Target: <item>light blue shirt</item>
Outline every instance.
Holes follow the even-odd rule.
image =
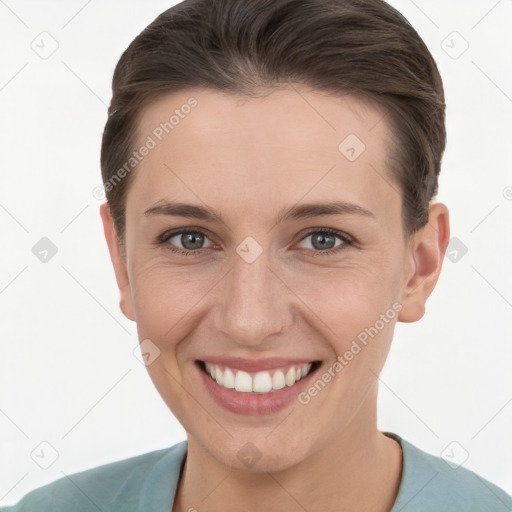
[[[187,440],[170,447],[101,466],[67,476],[28,493],[14,506],[1,508],[0,512],[89,512],[93,511],[114,512],[171,512],[180,473],[187,451]],[[403,470],[398,494],[391,512],[512,512],[512,498],[503,490],[464,467],[453,468],[441,458],[426,453],[394,433],[384,432],[401,444],[403,453]]]

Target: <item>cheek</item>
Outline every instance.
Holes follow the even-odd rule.
[[[188,335],[200,319],[196,317],[201,310],[202,301],[215,282],[214,276],[209,275],[205,272],[199,272],[185,266],[181,268],[158,264],[148,261],[133,269],[131,283],[136,321],[140,339],[151,338],[162,352],[173,351],[176,345]]]
[[[389,257],[371,259],[371,263],[355,265],[351,268],[332,269],[323,273],[318,272],[310,279],[301,280],[297,279],[293,288],[308,307],[303,309],[303,314],[308,317],[308,322],[328,343],[332,353],[332,363],[338,358],[339,365],[332,370],[332,374],[343,374],[347,378],[335,379],[344,387],[352,389],[357,385],[362,393],[381,371],[390,348],[394,329],[401,306],[399,302],[401,286],[401,264],[399,258]]]
[[[182,419],[190,398],[183,386],[182,363],[179,359],[185,354],[179,348],[187,344],[183,341],[191,332],[191,321],[197,321],[193,316],[193,307],[197,293],[193,289],[193,281],[189,278],[184,277],[184,273],[147,265],[142,265],[133,271],[132,290],[138,336],[142,343],[148,343],[157,356],[146,368],[153,383],[164,401],[177,417]]]
[[[400,296],[401,284],[401,263],[396,259],[390,258],[370,259],[337,268],[316,269],[307,274],[297,275],[290,275],[287,283],[290,287],[318,317],[315,323],[324,322],[326,328],[331,329],[330,338],[338,334],[344,334],[343,338],[356,335],[362,328],[373,325],[381,313],[385,313]]]

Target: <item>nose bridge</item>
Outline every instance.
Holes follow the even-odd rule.
[[[233,259],[232,270],[224,278],[222,284],[222,292],[219,301],[216,319],[216,329],[223,332],[237,343],[249,345],[257,345],[264,342],[269,336],[280,332],[291,323],[291,317],[292,313],[287,306],[287,299],[286,288],[271,268],[272,264],[272,258],[269,250],[260,250],[253,240],[246,240],[239,245]]]

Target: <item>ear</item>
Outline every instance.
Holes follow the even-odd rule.
[[[120,293],[120,308],[124,315],[130,320],[135,321],[133,309],[133,303],[130,284],[125,259],[122,253],[108,203],[104,202],[100,207],[100,214],[102,219],[106,241],[109,249],[111,259],[114,269],[117,283]]]
[[[398,316],[398,321],[407,322],[413,322],[422,318],[425,312],[425,305],[438,280],[441,270],[445,252],[450,239],[449,214],[447,207],[441,203],[436,203],[430,206],[428,223],[422,228],[412,235],[408,249],[405,279],[401,302],[403,307]]]

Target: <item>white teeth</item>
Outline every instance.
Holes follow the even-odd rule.
[[[234,389],[239,392],[245,392],[268,393],[272,391],[276,391],[293,385],[299,380],[307,375],[312,367],[310,362],[302,366],[291,365],[287,371],[279,369],[273,372],[273,376],[267,371],[262,371],[257,373],[253,376],[247,372],[239,370],[233,370],[226,367],[223,372],[220,366],[205,362],[205,367],[206,371],[219,385],[229,389]]]
[[[230,389],[235,388],[235,377],[232,371],[228,368],[227,368],[224,373],[223,380],[223,386]]]
[[[288,371],[285,377],[285,382],[287,386],[291,386],[295,383],[296,377],[295,367],[291,367]]]
[[[284,388],[286,384],[285,383],[285,378],[283,373],[281,370],[277,370],[274,374],[272,380],[272,387],[274,390],[278,390]]]
[[[263,371],[257,373],[254,377],[252,387],[254,392],[266,393],[272,390],[273,386],[272,379],[267,371]]]
[[[219,385],[223,385],[223,372],[221,371],[219,367],[215,367],[215,379]]]
[[[251,376],[247,373],[243,371],[238,371],[236,375],[235,382],[235,387],[236,391],[243,392],[252,392],[252,380]]]

